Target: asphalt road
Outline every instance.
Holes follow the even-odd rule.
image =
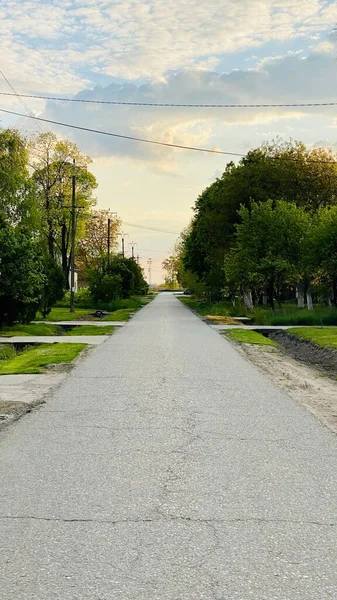
[[[311,414],[276,388],[246,361],[216,332],[183,307],[176,298],[169,294],[160,296],[106,342],[91,352],[42,408],[7,428],[0,436],[0,596],[6,600],[328,600],[337,599],[337,438],[320,424]]]

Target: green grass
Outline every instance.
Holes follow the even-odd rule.
[[[39,314],[36,320],[41,321],[56,321],[54,322],[63,321],[71,321],[81,319],[85,316],[90,315],[93,310],[84,309],[80,309],[76,308],[75,312],[71,313],[69,308],[61,307],[54,307],[51,311],[48,316],[44,318]]]
[[[59,335],[63,332],[60,327],[50,324],[39,323],[35,324],[33,323],[26,325],[18,324],[13,326],[0,329],[0,337],[25,336],[48,336]]]
[[[265,337],[263,335],[251,330],[244,330],[238,329],[236,330],[232,330],[225,333],[226,337],[231,340],[238,342],[263,346],[279,346],[276,342]]]
[[[114,331],[114,327],[106,326],[84,325],[80,326],[76,326],[71,330],[64,333],[65,336],[78,336],[107,335],[111,335]]]
[[[302,326],[337,325],[337,309],[328,307],[321,305],[315,305],[313,312],[306,309],[298,309],[294,302],[283,304],[281,309],[276,307],[274,311],[269,308],[258,306],[252,310],[248,311],[243,305],[239,303],[234,307],[231,303],[226,301],[213,303],[206,300],[200,300],[193,298],[180,298],[183,303],[202,316],[210,315],[227,316],[236,316],[249,317],[253,325],[295,325]]]
[[[117,310],[102,319],[105,321],[113,322],[114,321],[127,321],[131,318],[131,313],[135,312],[135,308],[131,308],[127,309],[123,309]]]
[[[21,352],[17,353],[15,357],[11,358],[0,363],[0,375],[13,374],[41,374],[48,366],[56,364],[72,362],[86,346],[85,344],[57,344],[42,344],[38,346],[30,347],[25,349]]]
[[[311,341],[319,346],[337,349],[337,327],[332,327],[326,328],[294,328],[289,331],[290,334],[305,340]]]
[[[122,300],[114,300],[108,304],[88,305],[80,307],[75,306],[75,312],[71,313],[68,305],[66,305],[62,302],[53,308],[47,317],[44,319],[40,313],[36,320],[41,321],[53,321],[58,322],[62,321],[85,320],[86,318],[89,320],[101,320],[92,316],[93,313],[97,310],[105,310],[112,313],[104,318],[105,321],[125,321],[129,320],[131,313],[135,312],[141,308],[152,299],[145,296],[146,297],[136,297]]]
[[[16,353],[14,346],[11,344],[6,343],[4,344],[0,344],[0,364],[5,361],[7,361],[15,357]]]

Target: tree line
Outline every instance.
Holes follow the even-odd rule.
[[[174,277],[183,285],[198,295],[205,295],[213,300],[242,298],[249,309],[255,304],[267,304],[272,307],[297,296],[299,306],[304,306],[304,298],[312,309],[312,299],[337,306],[337,156],[332,150],[321,148],[308,149],[302,142],[276,140],[249,152],[237,165],[232,162],[227,165],[223,175],[201,193],[194,206],[194,215],[190,224],[182,234],[171,255],[163,264],[167,276]]]
[[[147,288],[141,268],[133,261],[117,254],[117,241],[121,223],[117,217],[111,218],[108,211],[98,209],[94,194],[97,187],[97,181],[89,169],[92,160],[80,151],[79,147],[71,141],[59,139],[55,134],[47,132],[30,139],[22,136],[16,129],[0,129],[0,325],[16,322],[28,322],[34,318],[38,311],[47,316],[53,304],[62,298],[69,285],[69,278],[72,260],[71,251],[72,219],[72,177],[76,175],[76,200],[75,217],[76,229],[75,264],[81,280],[87,282],[92,302],[108,301],[117,298],[125,298],[142,292]],[[110,221],[109,231],[111,255],[107,257],[108,241],[108,217]]]

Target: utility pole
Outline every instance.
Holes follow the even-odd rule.
[[[122,240],[122,256],[124,259],[125,255],[125,236],[126,238],[129,234],[123,232],[123,233],[117,235],[120,235]]]
[[[112,219],[108,218],[108,249],[107,247],[108,253],[108,257],[110,257],[110,249],[111,233],[111,220]]]
[[[139,267],[140,263],[140,256],[138,255],[137,254],[136,261]]]
[[[147,262],[148,266],[148,281],[150,287],[151,284],[151,268],[153,261],[150,257]]]
[[[73,169],[74,169],[72,177],[72,194],[71,217],[71,279],[70,302],[70,313],[75,311],[74,303],[75,297],[75,247],[76,225],[76,186],[75,163],[75,159],[73,159]]]
[[[107,243],[108,261],[111,253],[111,217],[109,217],[108,220],[108,234]],[[117,219],[117,212],[110,212],[110,215],[114,215]]]
[[[131,243],[132,253],[132,259],[135,260],[135,253],[134,255],[135,246],[138,244],[132,241]]]

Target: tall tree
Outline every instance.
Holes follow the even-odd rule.
[[[107,210],[92,210],[89,214],[83,225],[82,235],[78,242],[76,253],[76,263],[78,268],[83,272],[87,269],[92,268],[97,264],[101,257],[107,253],[108,241],[108,221],[110,218],[110,249],[111,253],[115,253],[118,242],[118,236],[121,226],[121,220],[114,216]]]
[[[274,307],[274,297],[280,302],[282,292],[285,284],[295,286],[303,269],[306,242],[310,227],[310,216],[303,210],[292,203],[268,200],[260,203],[252,203],[250,209],[242,207],[239,212],[241,222],[237,226],[236,241],[225,263],[225,271],[227,282],[243,294],[252,289],[258,293],[267,292],[271,306]]]
[[[37,227],[37,214],[36,191],[35,186],[29,175],[28,162],[28,143],[16,129],[5,129],[0,131],[0,211],[6,218],[8,222],[21,225],[27,227]]]
[[[46,133],[41,135],[31,143],[31,165],[34,170],[33,179],[37,186],[39,200],[43,223],[43,228],[47,241],[50,258],[60,258],[65,278],[68,283],[71,260],[71,242],[70,238],[71,230],[71,214],[72,176],[76,174],[76,213],[77,231],[78,237],[83,229],[81,225],[89,215],[90,208],[96,203],[92,193],[97,186],[96,178],[86,169],[92,159],[82,154],[76,144],[65,140],[59,140],[53,133]]]
[[[235,225],[240,222],[239,210],[241,205],[249,207],[253,201],[258,202],[282,199],[293,203],[309,212],[315,213],[322,207],[335,206],[337,199],[337,156],[330,150],[322,148],[309,150],[302,143],[294,141],[287,142],[277,141],[270,144],[264,144],[259,148],[248,153],[237,166],[232,163],[228,164],[223,175],[204,191],[196,201],[190,233],[186,240],[183,259],[185,269],[195,274],[214,298],[219,297],[224,283],[223,264],[224,258],[234,243]]]

